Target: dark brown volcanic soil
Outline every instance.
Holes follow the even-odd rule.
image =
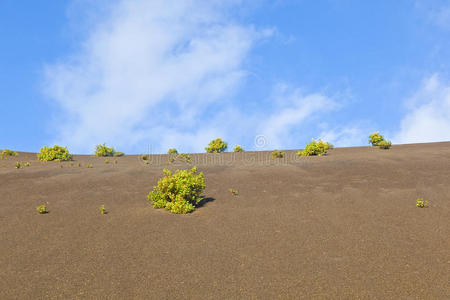
[[[450,299],[450,142],[394,146],[389,151],[366,147],[334,149],[325,157],[295,158],[295,151],[288,152],[285,159],[270,160],[270,152],[207,154],[192,155],[193,161],[205,175],[207,202],[190,215],[175,215],[163,210],[156,210],[148,204],[146,196],[160,177],[164,166],[171,169],[186,168],[188,164],[180,162],[168,165],[166,155],[152,156],[151,165],[146,165],[136,156],[119,157],[116,165],[91,156],[75,156],[74,167],[66,163],[38,163],[35,154],[24,154],[0,162],[0,299],[257,299]],[[419,196],[430,200],[429,208],[419,209],[414,203]],[[34,207],[47,202],[50,214],[39,215]],[[30,167],[14,169],[15,161],[32,162]],[[98,209],[102,203],[110,213],[102,216]],[[239,190],[238,197],[231,194],[229,188]],[[89,161],[94,168],[85,168]]]

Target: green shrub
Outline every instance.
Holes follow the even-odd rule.
[[[177,149],[173,148],[171,148],[168,150],[168,154],[178,154],[178,153]]]
[[[99,208],[101,214],[106,214],[107,212],[104,205],[101,205]]]
[[[238,195],[238,191],[231,188],[229,190],[233,195],[237,196]]]
[[[384,140],[380,142],[379,141],[378,147],[381,149],[390,149],[390,148],[392,144],[390,141]]]
[[[25,162],[24,166],[27,167],[29,167],[31,164],[29,162]]]
[[[87,166],[87,168],[92,168],[93,167],[91,163],[88,163]]]
[[[16,162],[15,164],[15,168],[20,169],[22,166],[20,162]]]
[[[141,156],[142,160],[148,160],[149,159],[149,155],[148,154],[144,154],[142,155]]]
[[[144,160],[144,165],[149,165],[150,163],[150,162],[146,160],[145,162]]]
[[[171,165],[175,160],[175,158],[174,157],[170,157],[168,161]]]
[[[69,163],[70,166],[73,166],[73,162],[71,160]]]
[[[244,152],[243,148],[239,145],[235,145],[234,150],[234,152]]]
[[[296,153],[300,156],[321,156],[327,153],[328,149],[332,149],[333,145],[329,143],[326,143],[319,139],[318,141],[317,141],[313,139],[310,143],[306,145],[305,149],[303,151],[299,151]]]
[[[423,208],[427,206],[428,205],[428,201],[427,201],[422,198],[418,198],[416,201],[416,206],[420,208]]]
[[[114,148],[110,147],[107,147],[105,143],[102,145],[97,145],[95,146],[96,148],[95,152],[94,152],[96,156],[100,157],[113,156],[115,152]]]
[[[226,150],[228,144],[221,139],[222,138],[217,138],[217,139],[210,141],[209,146],[204,149],[209,153],[218,153],[222,152]]]
[[[378,146],[380,142],[381,142],[385,139],[384,138],[383,136],[378,133],[380,132],[375,132],[371,134],[370,133],[369,140],[369,144],[371,144],[373,146]]]
[[[272,154],[272,158],[283,158],[285,154],[283,151],[279,150],[273,150]]]
[[[77,165],[79,167],[81,167],[82,166],[80,162],[78,162]]]
[[[104,162],[106,163],[104,164],[109,164],[110,161],[107,157]]]
[[[114,164],[117,164],[118,163],[117,159],[114,159]]]
[[[44,204],[42,205],[40,205],[36,207],[37,211],[41,214],[45,214],[48,213],[47,208],[46,210],[46,205]]]
[[[44,147],[40,149],[40,153],[37,154],[39,162],[40,161],[68,161],[72,160],[72,155],[71,155],[66,147],[62,147],[57,145],[54,145],[54,146],[50,148],[48,147]]]
[[[189,154],[181,153],[183,154],[179,154],[177,157],[178,159],[187,163],[190,163],[191,162],[191,158]]]
[[[181,214],[188,213],[194,210],[196,205],[200,202],[202,198],[200,195],[205,188],[205,181],[202,171],[198,175],[196,166],[189,170],[178,170],[173,174],[170,170],[164,169],[164,177],[159,180],[157,185],[148,195],[148,199],[155,208],[163,208],[177,214]]]
[[[2,159],[6,159],[10,156],[16,156],[18,155],[17,152],[13,151],[9,149],[5,149],[1,151],[0,152],[0,158]]]
[[[114,152],[113,156],[116,157],[121,157],[125,155],[124,152]]]

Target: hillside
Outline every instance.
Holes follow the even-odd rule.
[[[73,165],[55,162],[39,163],[34,153],[24,153],[0,162],[0,299],[65,299],[76,298],[99,299],[251,299],[256,298],[279,299],[450,299],[450,142],[426,144],[395,145],[389,150],[366,147],[338,148],[321,157],[298,157],[290,150],[284,159],[270,159],[270,152],[206,154],[193,154],[191,164],[179,161],[169,165],[167,155],[151,155],[148,166],[137,156],[117,157],[117,164],[104,162],[104,158],[76,155]],[[196,164],[206,177],[205,203],[189,215],[177,215],[150,207],[146,196],[161,176],[163,167],[171,169],[187,168]],[[417,208],[414,201],[421,196],[430,201],[427,208]],[[40,216],[36,211],[36,206],[46,202],[50,213]],[[31,166],[18,169],[14,168],[15,161],[30,162]],[[102,216],[97,209],[103,203],[109,213]],[[239,196],[233,196],[228,188],[239,190]]]

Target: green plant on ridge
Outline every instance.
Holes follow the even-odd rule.
[[[190,163],[191,162],[191,158],[189,154],[183,153],[179,154],[177,157],[178,159],[187,163]]]
[[[302,150],[304,151],[299,151],[296,153],[300,156],[321,156],[327,153],[328,150],[333,148],[333,144],[323,142],[320,138],[317,142],[314,138],[310,143],[306,145],[305,149]]]
[[[123,152],[114,152],[113,156],[116,157],[121,157],[125,155]]]
[[[8,159],[9,156],[17,156],[18,154],[18,153],[9,149],[3,149],[5,150],[0,151],[0,159]]]
[[[228,145],[228,144],[221,139],[222,138],[217,138],[217,139],[210,141],[209,145],[204,149],[209,153],[219,153],[225,151]]]
[[[72,156],[69,152],[66,147],[62,147],[57,145],[52,146],[54,147],[46,147],[46,146],[40,149],[40,153],[37,154],[39,162],[40,161],[68,161],[72,160]]]
[[[274,159],[277,158],[283,158],[285,154],[283,151],[279,150],[273,150],[272,153],[271,157]]]
[[[369,144],[371,144],[373,146],[378,146],[380,142],[384,140],[384,138],[378,131],[369,135]]]
[[[204,177],[202,172],[197,174],[197,169],[195,166],[189,170],[177,170],[174,174],[171,170],[164,169],[163,174],[165,175],[158,182],[154,189],[149,193],[147,197],[150,203],[156,208],[164,208],[167,210],[177,214],[185,214],[193,211],[198,203],[204,198],[200,195],[206,186]]]
[[[104,205],[101,205],[99,208],[99,209],[101,213],[102,214],[106,214],[107,212]]]
[[[168,149],[168,154],[178,154],[178,153],[177,149],[173,148],[169,148],[171,149]]]
[[[390,141],[384,140],[380,142],[379,141],[378,147],[381,149],[390,149],[390,148],[392,144]]]
[[[95,152],[94,152],[96,156],[100,157],[113,156],[115,152],[114,148],[112,147],[107,147],[105,143],[101,145],[100,144],[95,146],[96,148]]]
[[[243,148],[239,145],[235,145],[234,150],[234,152],[244,152]]]

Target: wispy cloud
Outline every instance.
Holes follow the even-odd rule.
[[[257,42],[271,36],[277,29],[257,29],[253,26],[241,24],[229,17],[228,12],[242,1],[214,1],[206,2],[198,0],[162,1],[116,1],[110,10],[104,10],[105,16],[90,18],[90,29],[80,51],[58,63],[48,65],[45,70],[45,93],[60,106],[61,114],[54,121],[57,129],[55,142],[68,146],[71,151],[78,153],[90,153],[95,144],[106,142],[122,150],[136,152],[145,151],[150,144],[153,152],[161,152],[170,147],[176,147],[187,152],[203,151],[208,141],[219,136],[227,139],[232,137],[249,148],[253,148],[253,137],[258,134],[264,134],[272,147],[290,147],[296,129],[312,118],[337,107],[336,101],[320,93],[302,94],[298,88],[279,85],[272,96],[254,101],[271,101],[270,110],[265,107],[254,111],[239,111],[235,95],[241,85],[245,83],[247,73],[244,66]]]
[[[392,140],[396,143],[414,143],[425,142],[450,141],[450,84],[444,82],[440,79],[438,74],[435,74],[425,80],[419,89],[406,103],[408,112],[402,120],[400,130]]]

